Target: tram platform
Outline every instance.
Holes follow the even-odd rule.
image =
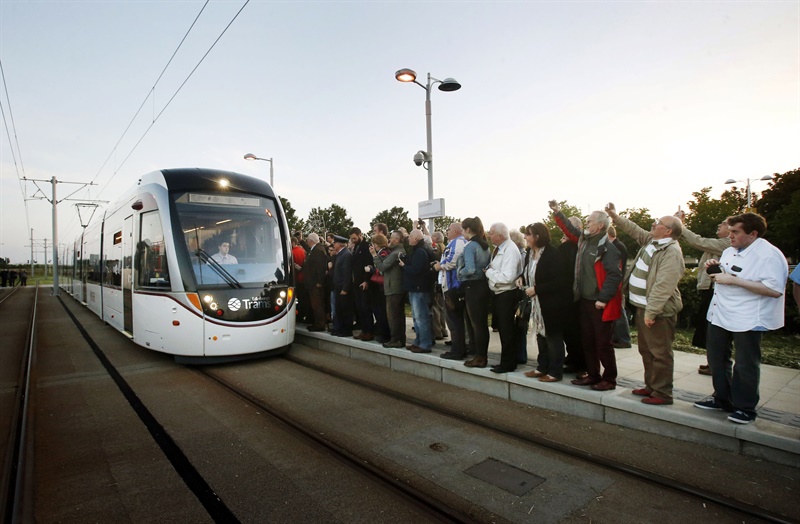
[[[537,407],[683,440],[800,468],[800,370],[765,365],[761,367],[760,401],[757,420],[748,426],[727,421],[727,412],[696,409],[693,403],[710,395],[713,391],[710,377],[697,373],[698,365],[706,363],[705,356],[675,351],[674,404],[665,406],[648,406],[630,392],[643,386],[643,364],[636,345],[629,349],[617,349],[618,385],[614,391],[601,392],[570,384],[568,375],[559,383],[542,383],[523,374],[535,366],[537,350],[529,346],[529,364],[519,366],[515,372],[504,374],[492,373],[488,367],[482,369],[465,367],[462,361],[442,360],[439,355],[450,348],[439,341],[430,354],[416,354],[404,349],[387,349],[375,342],[366,342],[347,337],[336,337],[324,332],[310,332],[303,326],[298,324],[295,341],[300,344],[467,389]],[[489,364],[499,364],[500,344],[498,333],[490,333]],[[406,320],[408,340],[414,340],[410,319]]]

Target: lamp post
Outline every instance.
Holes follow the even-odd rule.
[[[273,158],[261,158],[251,153],[244,154],[244,159],[249,160],[255,160],[268,161],[270,164],[270,186],[274,188],[274,181]]]
[[[425,86],[416,80],[417,76],[416,72],[407,68],[399,69],[395,74],[395,78],[401,82],[412,82],[425,89],[426,93],[425,109],[426,115],[426,127],[427,151],[418,151],[414,156],[414,161],[417,166],[421,165],[428,171],[428,200],[433,200],[433,164],[432,141],[431,112],[431,87],[435,84],[439,83],[438,90],[448,92],[455,91],[461,89],[461,84],[453,78],[445,78],[443,81],[432,77],[430,73],[427,74],[427,83]],[[429,231],[433,233],[433,218],[429,218]]]
[[[725,181],[725,184],[732,184],[738,182],[746,182],[747,210],[745,211],[750,212],[752,205],[751,178],[747,178],[743,180],[739,180],[729,179]],[[757,180],[762,181],[768,181],[773,179],[772,175],[766,175]]]

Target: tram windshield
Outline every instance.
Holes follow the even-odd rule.
[[[287,271],[279,220],[274,201],[264,197],[240,193],[183,192],[175,195],[175,207],[185,246],[198,287],[209,286],[251,287],[286,283]]]

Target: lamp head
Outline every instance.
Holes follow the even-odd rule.
[[[737,182],[737,181],[733,179],[729,179],[725,181],[725,184],[732,184]]]
[[[446,78],[439,84],[438,89],[441,91],[450,92],[459,90],[462,86],[458,81],[453,78]]]
[[[252,154],[253,153],[248,153],[244,155],[244,159],[249,160],[255,160],[257,159],[256,155]]]
[[[773,176],[769,175],[764,175],[760,180],[764,181],[768,181],[773,179]]]
[[[395,73],[395,77],[398,81],[405,82],[414,82],[417,76],[416,72],[408,68],[404,68],[399,70]]]

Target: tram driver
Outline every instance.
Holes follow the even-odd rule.
[[[213,259],[221,265],[238,264],[237,258],[229,253],[230,246],[229,242],[223,242],[218,246],[219,252],[211,257]]]

